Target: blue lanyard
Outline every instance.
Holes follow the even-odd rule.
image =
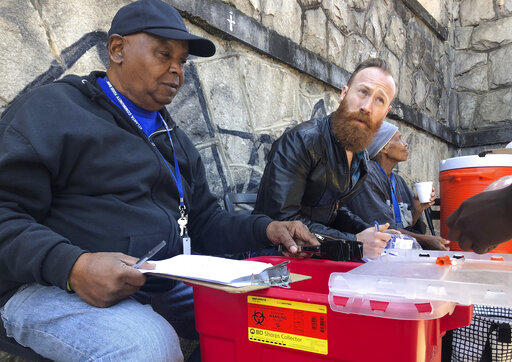
[[[150,139],[150,142],[156,150],[164,162],[175,182],[177,187],[180,199],[179,202],[179,210],[182,217],[184,217],[186,208],[184,201],[184,195],[182,183],[182,180],[178,163],[176,156],[175,150],[168,125],[163,118],[160,113],[158,113],[163,123],[167,133],[171,146],[173,152],[175,168],[176,172],[176,177],[170,167],[168,163],[154,143]],[[106,79],[106,83],[119,104],[122,108],[127,114],[135,125],[142,131],[143,131],[142,127],[135,117],[126,105],[119,96],[119,95],[108,79]]]
[[[398,202],[395,195],[396,193],[396,180],[393,173],[391,173],[390,178],[391,183],[390,186],[390,190],[393,206],[394,211],[395,221],[397,225],[402,226],[402,222],[400,208],[398,204]],[[377,161],[376,163],[380,170],[384,175],[387,180],[388,176],[387,175],[381,166]]]
[[[163,123],[170,142],[173,153],[176,176],[175,176],[166,160],[153,142],[151,143],[155,148],[164,162],[166,166],[171,174],[176,184],[178,191],[180,199],[179,201],[180,203],[179,209],[182,215],[184,215],[186,208],[184,202],[184,195],[181,176],[178,162],[176,156],[175,150],[171,136],[169,128],[167,124],[159,112],[159,115]]]

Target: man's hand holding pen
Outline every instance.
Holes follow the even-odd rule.
[[[72,290],[78,294],[83,300],[92,305],[98,307],[108,307],[120,301],[137,292],[141,286],[145,283],[146,279],[145,275],[132,266],[137,263],[138,259],[121,253],[105,252],[97,253],[85,253],[80,256],[75,263],[69,275],[69,284]],[[146,263],[142,265],[146,269],[152,269],[154,265]]]

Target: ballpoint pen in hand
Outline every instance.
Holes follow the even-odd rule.
[[[135,269],[139,269],[138,268],[152,257],[166,245],[166,241],[162,240],[161,242],[152,249],[136,262],[133,266]]]
[[[374,221],[375,229],[376,232],[379,232],[380,231],[379,224],[377,221]],[[362,258],[361,258],[364,262],[368,262],[371,260],[369,259],[364,257]]]

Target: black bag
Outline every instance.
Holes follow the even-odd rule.
[[[320,241],[320,252],[319,258],[322,259],[337,261],[343,261],[362,262],[363,252],[363,245],[361,242],[336,238],[324,234],[314,233],[315,237]]]
[[[500,307],[492,307],[480,305],[475,305],[472,323],[468,326],[453,330],[452,349],[451,362],[499,362],[512,361],[512,341],[511,337],[512,315],[512,309]]]

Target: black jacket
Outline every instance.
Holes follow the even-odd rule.
[[[396,180],[396,196],[400,211],[402,221],[402,225],[397,225],[391,195],[391,186],[389,178],[382,172],[377,162],[372,160],[368,162],[368,173],[365,181],[361,188],[354,193],[346,203],[347,208],[369,223],[377,220],[380,224],[389,223],[391,229],[404,228],[412,232],[420,234],[425,234],[426,230],[426,226],[422,220],[421,214],[416,224],[412,225],[413,204],[414,194],[405,181],[401,176],[394,172],[393,173]]]
[[[324,118],[307,121],[286,132],[274,142],[268,156],[267,164],[260,185],[254,213],[263,213],[277,220],[300,220],[313,232],[349,240],[356,240],[354,233],[358,233],[364,229],[371,226],[343,206],[343,201],[360,187],[367,174],[367,157],[362,157],[359,165],[360,177],[355,185],[351,185],[351,177],[345,150],[337,140],[331,130],[331,115]]]
[[[105,73],[95,72],[87,77],[69,76],[52,84],[40,87],[23,96],[5,111],[0,122],[0,304],[4,303],[21,284],[33,282],[65,288],[69,273],[77,258],[85,251],[116,251],[139,257],[163,239],[168,244],[154,259],[168,258],[182,252],[182,245],[178,233],[178,194],[177,187],[163,161],[142,131],[137,128],[123,111],[111,102],[95,81]],[[266,228],[271,220],[265,216],[243,215],[230,215],[220,209],[217,199],[210,193],[200,155],[185,133],[174,124],[164,108],[162,114],[170,126],[184,187],[185,203],[189,211],[189,231],[194,251],[205,253],[239,252],[271,245],[266,236]],[[172,152],[168,138],[163,130],[158,130],[150,137],[175,171]]]

